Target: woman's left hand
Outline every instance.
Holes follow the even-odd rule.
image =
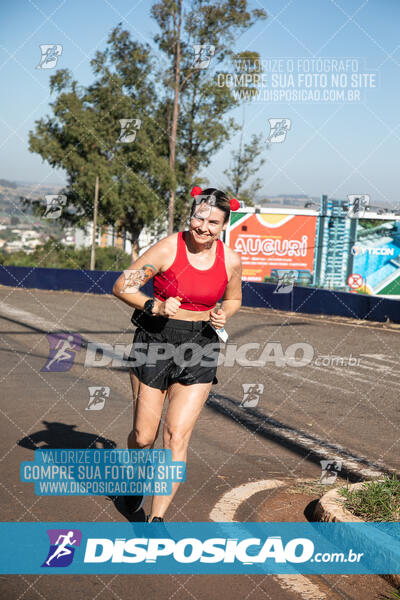
[[[211,325],[217,329],[219,329],[224,328],[226,321],[226,315],[225,311],[221,308],[220,308],[216,311],[211,311],[210,316],[210,321]]]

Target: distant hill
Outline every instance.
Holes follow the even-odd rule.
[[[9,181],[4,179],[0,179],[0,186],[6,187],[10,188],[15,189],[18,187],[16,183],[12,182]]]

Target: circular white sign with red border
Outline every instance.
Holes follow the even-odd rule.
[[[357,273],[354,273],[348,276],[347,282],[348,286],[352,289],[358,289],[363,286],[364,282],[363,276]]]

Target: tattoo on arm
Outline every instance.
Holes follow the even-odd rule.
[[[152,277],[156,274],[157,270],[154,266],[150,264],[147,264],[143,266],[143,269],[145,272],[146,281]]]

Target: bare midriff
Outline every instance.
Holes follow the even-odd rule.
[[[176,313],[172,318],[181,320],[194,321],[208,321],[210,317],[211,310],[205,311],[192,311],[184,309],[178,309]]]

